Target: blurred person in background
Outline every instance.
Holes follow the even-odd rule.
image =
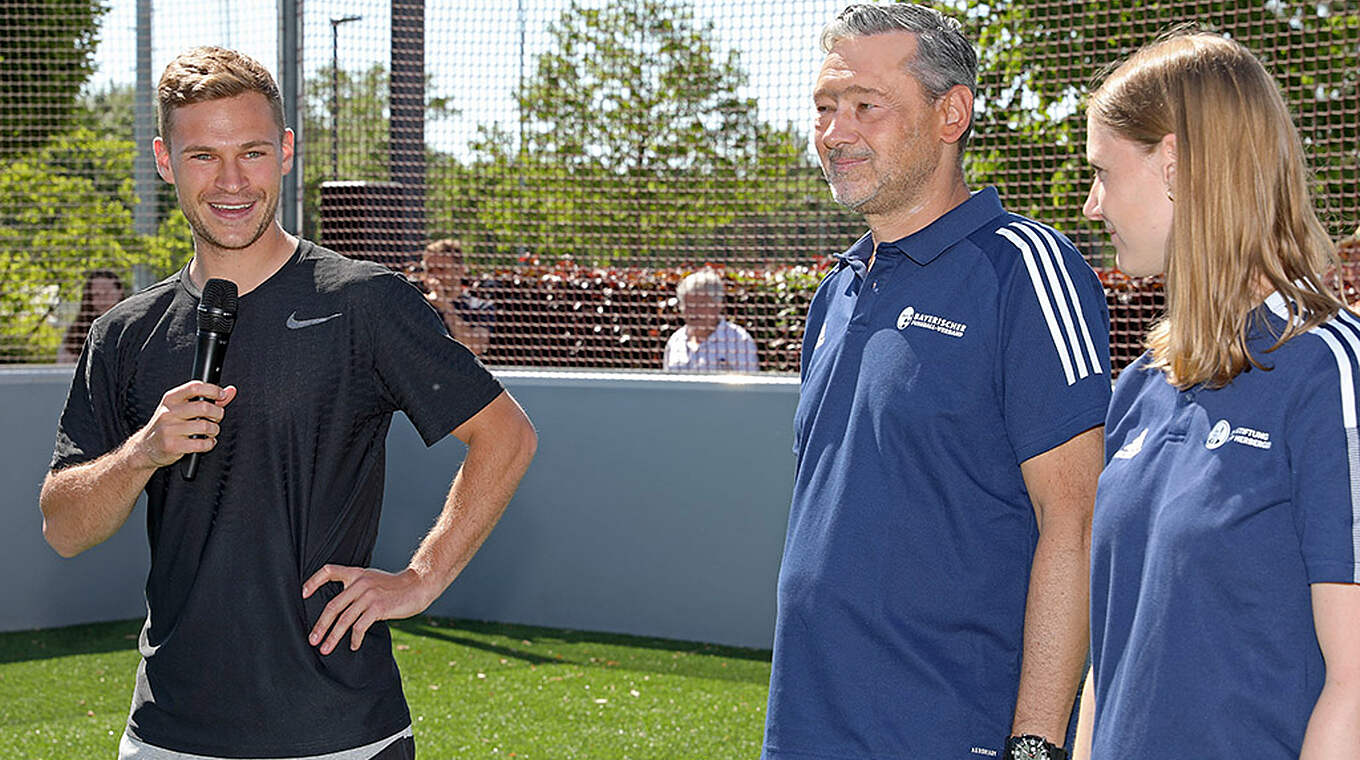
[[[995,187],[970,192],[961,167],[974,111],[978,56],[957,21],[923,5],[850,5],[822,32],[824,62],[813,92],[815,145],[835,201],[863,215],[870,231],[846,251],[820,285],[808,310],[795,429],[795,485],[781,570],[763,760],[882,758],[1049,760],[1062,757],[1087,650],[1089,522],[1101,460],[1102,430],[1109,394],[1107,303],[1097,277],[1069,241],[1051,228],[1004,210]]]
[[[1351,264],[1350,272],[1356,272],[1356,267],[1360,267],[1360,228],[1357,228],[1350,236],[1342,240],[1338,248],[1338,255],[1343,265]],[[1355,311],[1360,311],[1360,299],[1350,302],[1350,308]],[[1360,282],[1352,280],[1350,284],[1354,287],[1360,287]]]
[[[466,270],[461,241],[453,238],[446,238],[431,243],[423,250],[418,277],[429,301],[441,315],[451,335],[478,356],[486,354],[495,320],[496,312],[492,301],[474,296],[467,292],[464,285]]]
[[[721,275],[711,269],[703,269],[687,275],[677,286],[677,300],[685,325],[676,330],[667,341],[663,357],[663,366],[666,371],[718,372],[754,373],[758,371],[756,344],[745,329],[726,320],[723,314],[724,287]]]
[[[106,312],[125,297],[125,289],[122,279],[113,270],[99,269],[88,273],[83,285],[81,300],[74,319],[65,332],[58,350],[57,362],[64,364],[77,362],[93,321]]]
[[[59,421],[52,463],[40,494],[44,537],[61,556],[72,557],[114,536],[145,491],[151,563],[145,588],[147,612],[129,717],[118,748],[121,760],[213,760],[242,757],[321,760],[408,760],[416,755],[412,725],[386,622],[422,613],[454,581],[493,528],[533,456],[537,438],[521,408],[465,347],[452,339],[420,291],[385,267],[345,257],[283,231],[276,216],[283,176],[293,166],[294,136],[284,122],[282,97],[268,69],[235,51],[205,46],[180,55],[168,64],[158,86],[158,135],[153,144],[158,174],[172,185],[192,231],[194,256],[180,272],[124,300],[93,323]],[[411,558],[397,573],[370,567],[379,527],[385,479],[385,445],[393,413],[402,410],[428,446],[451,434],[468,445],[441,510]],[[235,283],[240,305],[221,367],[223,385],[190,380],[196,353],[197,311],[203,291],[212,279]],[[177,464],[186,454],[203,454],[197,478],[186,480]]]
[[[1120,374],[1107,418],[1106,467],[1100,478],[1092,534],[1092,664],[1083,694],[1076,758],[1251,758],[1255,760],[1355,760],[1360,754],[1360,437],[1357,433],[1357,383],[1360,379],[1360,320],[1347,311],[1330,284],[1335,248],[1314,210],[1304,149],[1276,82],[1249,50],[1220,35],[1183,30],[1144,47],[1116,68],[1088,99],[1086,154],[1095,174],[1083,212],[1110,232],[1119,268],[1132,277],[1165,274],[1166,313],[1145,338],[1148,351]]]

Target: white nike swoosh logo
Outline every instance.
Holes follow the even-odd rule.
[[[342,312],[323,317],[300,320],[296,318],[296,311],[288,317],[286,324],[287,328],[295,330],[301,329],[323,323],[338,317],[342,316]]]

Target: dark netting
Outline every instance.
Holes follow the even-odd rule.
[[[317,50],[339,25],[338,76],[314,54],[308,55],[309,101],[311,167],[307,176],[307,230],[329,246],[403,269],[428,289],[455,335],[499,365],[659,369],[664,363],[692,369],[796,371],[803,312],[829,256],[860,234],[862,224],[831,202],[807,145],[811,82],[821,59],[815,37],[835,4],[799,2],[750,6],[632,0],[612,3],[426,4],[422,29],[399,4],[348,5],[344,16],[317,4],[306,5],[308,50]],[[401,115],[392,105],[388,73],[413,65],[423,35],[424,110]],[[693,293],[691,320],[717,325],[709,342],[667,341],[683,325],[677,289],[686,276],[706,267],[703,291]],[[424,151],[401,152],[392,143],[399,131],[423,132]],[[391,40],[364,61],[344,51]],[[338,140],[339,158],[324,160]],[[441,250],[422,255],[431,241]]]
[[[1360,220],[1360,15],[1357,2],[1081,2],[1057,1],[1012,4],[1008,9],[968,24],[981,44],[980,116],[970,166],[973,182],[996,184],[1009,208],[1055,225],[1070,237],[1100,274],[1110,307],[1112,363],[1116,372],[1142,353],[1141,338],[1164,309],[1161,278],[1134,281],[1114,269],[1114,254],[1102,229],[1080,216],[1091,178],[1083,160],[1085,123],[1080,98],[1095,76],[1162,33],[1185,21],[1233,37],[1260,56],[1279,83],[1300,130],[1314,171],[1319,209],[1334,238],[1352,244],[1340,247],[1345,260],[1360,260],[1353,237]],[[1344,294],[1349,302],[1357,299],[1355,267],[1343,264]]]
[[[128,208],[134,199],[123,184],[131,174],[130,145],[103,140],[98,127],[106,114],[91,107],[83,89],[93,70],[93,55],[104,11],[95,2],[0,2],[0,362],[49,362],[55,360],[64,325],[74,317],[72,302],[79,300],[85,268],[123,267],[130,249],[137,245]]]
[[[147,76],[155,79],[172,54],[208,41],[245,50],[280,75],[299,136],[296,195],[285,194],[285,225],[351,256],[370,258],[404,272],[428,292],[454,334],[496,365],[660,369],[664,362],[704,370],[744,370],[751,350],[761,371],[796,371],[806,304],[831,259],[864,232],[863,222],[832,203],[809,145],[812,83],[822,59],[817,33],[844,3],[784,0],[443,1],[280,2],[278,19],[232,3],[155,4]],[[1042,2],[995,4],[958,0],[938,5],[960,17],[980,45],[983,74],[967,168],[973,187],[996,184],[1008,206],[1066,231],[1101,274],[1109,295],[1115,367],[1137,356],[1142,333],[1162,308],[1159,282],[1130,280],[1114,270],[1105,234],[1079,214],[1088,187],[1080,95],[1096,73],[1178,21],[1196,20],[1251,46],[1276,73],[1308,144],[1324,218],[1338,241],[1360,224],[1360,17],[1356,2]],[[171,190],[149,173],[146,126],[137,118],[134,1],[23,0],[0,4],[3,100],[0,104],[0,362],[46,362],[55,359],[68,325],[80,322],[83,284],[93,270],[109,270],[129,286],[146,284],[182,265],[192,249]],[[718,289],[727,326],[705,345],[669,340],[685,322],[676,291],[685,281],[693,324],[713,323]]]
[[[74,362],[92,320],[121,297],[173,273],[191,257],[192,244],[187,224],[177,208],[173,188],[156,177],[151,147],[154,135],[153,86],[169,59],[182,50],[206,43],[237,48],[275,68],[277,18],[249,17],[228,3],[157,3],[143,2],[140,12],[136,0],[9,0],[0,3],[0,363]],[[146,61],[138,72],[139,47]],[[139,20],[148,33],[138,38]]]

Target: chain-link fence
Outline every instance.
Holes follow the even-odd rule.
[[[371,258],[408,272],[443,310],[452,332],[495,364],[566,367],[743,369],[748,345],[763,371],[796,371],[805,305],[832,255],[863,233],[863,222],[832,203],[808,144],[812,82],[821,61],[817,35],[843,0],[612,0],[241,2],[153,4],[148,0],[9,0],[0,8],[0,362],[48,362],[69,357],[89,319],[120,280],[124,291],[175,271],[191,253],[190,235],[169,188],[150,169],[148,92],[168,59],[193,44],[215,43],[244,50],[278,72],[299,138],[299,162],[284,196],[284,225],[349,255]],[[961,18],[979,44],[983,73],[967,169],[973,186],[996,184],[1009,207],[1065,230],[1101,272],[1110,297],[1116,367],[1136,356],[1141,333],[1161,307],[1157,283],[1129,281],[1114,271],[1103,232],[1079,216],[1088,184],[1080,96],[1095,74],[1178,21],[1197,21],[1258,51],[1278,76],[1308,144],[1324,216],[1337,240],[1360,224],[1360,13],[1356,0],[1219,2],[1033,2],[1002,7],[971,0],[940,3]],[[672,337],[683,324],[712,324],[715,281],[721,284],[730,352]],[[718,275],[689,279],[686,315],[675,293],[687,274],[708,267]]]

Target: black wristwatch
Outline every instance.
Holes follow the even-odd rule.
[[[1067,760],[1067,753],[1061,748],[1038,736],[1032,735],[1010,736],[1006,742],[1003,760]]]

